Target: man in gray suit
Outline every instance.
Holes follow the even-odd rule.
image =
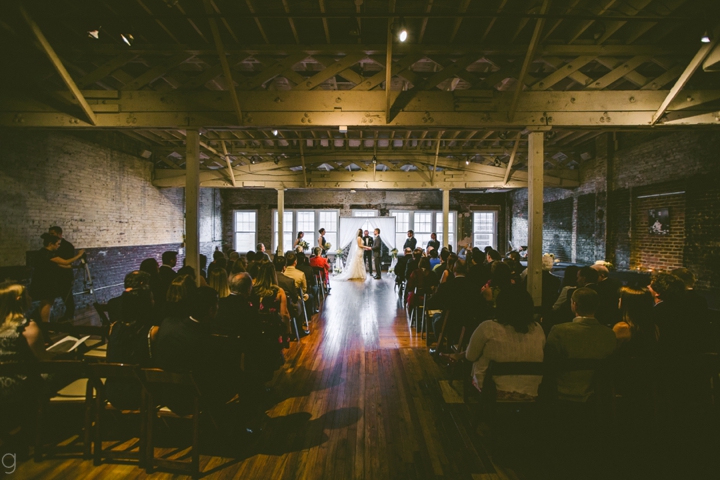
[[[375,279],[381,279],[381,254],[382,242],[380,238],[380,229],[377,227],[374,231],[374,237],[372,245],[372,249],[373,261],[375,266],[376,274]]]

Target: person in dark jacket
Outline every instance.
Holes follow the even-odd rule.
[[[60,271],[59,278],[60,297],[65,306],[65,312],[59,321],[73,321],[75,312],[75,305],[73,292],[74,280],[74,273],[72,268],[69,269],[65,268]],[[54,226],[49,229],[49,233],[61,239],[59,247],[56,252],[57,256],[63,259],[68,260],[72,259],[76,255],[74,246],[64,238],[62,228],[58,226]]]

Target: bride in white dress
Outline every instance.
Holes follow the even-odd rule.
[[[351,244],[350,250],[349,250],[345,269],[342,273],[335,277],[336,280],[366,280],[366,271],[363,254],[365,250],[370,250],[370,247],[365,247],[363,244],[362,237],[363,231],[359,228],[355,242]]]

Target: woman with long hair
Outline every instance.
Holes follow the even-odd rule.
[[[571,265],[566,268],[564,274],[560,293],[552,308],[554,310],[559,310],[565,303],[567,301],[568,291],[577,287],[577,274],[580,268],[575,265]]]
[[[189,312],[189,305],[191,296],[197,288],[195,280],[192,276],[184,274],[178,274],[171,283],[168,289],[165,300],[166,302],[163,318],[172,317],[185,317]]]
[[[22,285],[11,282],[0,283],[0,362],[24,364],[50,359],[50,355],[45,351],[44,340],[41,330],[35,322],[26,318],[26,313],[30,307],[31,301],[27,289]],[[1,400],[16,399],[23,394],[25,377],[20,375],[15,375],[7,377],[0,377],[0,396]]]
[[[228,283],[228,279],[227,274],[225,270],[217,269],[211,271],[208,278],[208,285],[218,292],[219,298],[224,298],[230,295],[230,291]]]
[[[293,245],[293,250],[297,250],[298,247],[301,241],[302,242],[303,241],[304,233],[304,232],[300,231],[302,232],[298,232],[297,237],[294,242]]]
[[[356,238],[354,239],[354,243],[351,242],[346,262],[346,266],[341,274],[335,277],[336,280],[366,280],[367,276],[365,264],[363,260],[363,254],[365,250],[370,250],[370,247],[365,247],[363,244],[363,230],[359,229],[356,233]]]
[[[544,357],[545,336],[542,328],[534,320],[534,306],[532,298],[527,291],[516,285],[511,285],[500,290],[496,300],[496,319],[482,322],[471,336],[465,355],[466,359],[474,363],[472,371],[474,385],[481,391],[484,380],[485,373],[491,361],[502,362],[542,362]],[[498,397],[507,397],[523,400],[534,400],[538,394],[538,387],[542,380],[541,376],[514,376],[497,376],[493,378],[496,386]]]
[[[59,237],[45,232],[41,237],[43,240],[43,247],[37,252],[34,263],[34,270],[30,289],[30,293],[34,300],[40,300],[40,314],[42,322],[48,322],[50,318],[51,309],[55,299],[61,296],[61,291],[60,276],[62,269],[71,269],[74,262],[78,260],[84,255],[85,251],[80,249],[74,257],[66,259],[57,256],[56,252],[60,246],[61,240]]]
[[[654,305],[653,296],[647,288],[621,287],[619,304],[621,320],[612,327],[620,346],[620,351],[632,356],[645,355],[651,354],[659,338],[659,330],[652,317],[652,309]]]
[[[260,312],[266,311],[272,313],[277,313],[280,317],[282,321],[285,335],[291,334],[290,321],[290,315],[287,306],[287,297],[285,292],[282,288],[278,286],[276,271],[272,262],[265,261],[259,263],[257,274],[253,279],[252,296],[251,302],[256,305]]]
[[[150,286],[150,291],[152,292],[154,301],[157,306],[164,304],[164,294],[165,294],[159,274],[159,264],[155,258],[147,258],[141,262],[139,269],[142,272],[147,272],[150,276],[149,284]]]
[[[439,283],[446,283],[449,279],[454,278],[454,267],[459,258],[457,254],[451,253],[448,257],[447,262],[447,266],[443,273]]]

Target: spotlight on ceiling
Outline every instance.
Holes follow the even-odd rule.
[[[470,160],[469,159],[465,161],[465,164],[468,165],[470,164]]]
[[[278,134],[278,130],[274,129],[273,128],[272,133],[275,136],[279,135]]]
[[[408,36],[408,32],[406,27],[404,18],[402,17],[401,17],[398,24],[398,38],[400,42],[404,42],[407,40]]]
[[[129,33],[123,33],[122,35],[121,33],[121,38],[125,44],[126,43],[129,46],[131,46],[134,39],[133,35]]]
[[[90,30],[87,33],[89,38],[94,38],[92,39],[98,40],[99,38],[99,27],[98,29]]]
[[[706,31],[701,38],[701,42],[704,43],[710,43],[711,41],[711,39],[709,33]]]

